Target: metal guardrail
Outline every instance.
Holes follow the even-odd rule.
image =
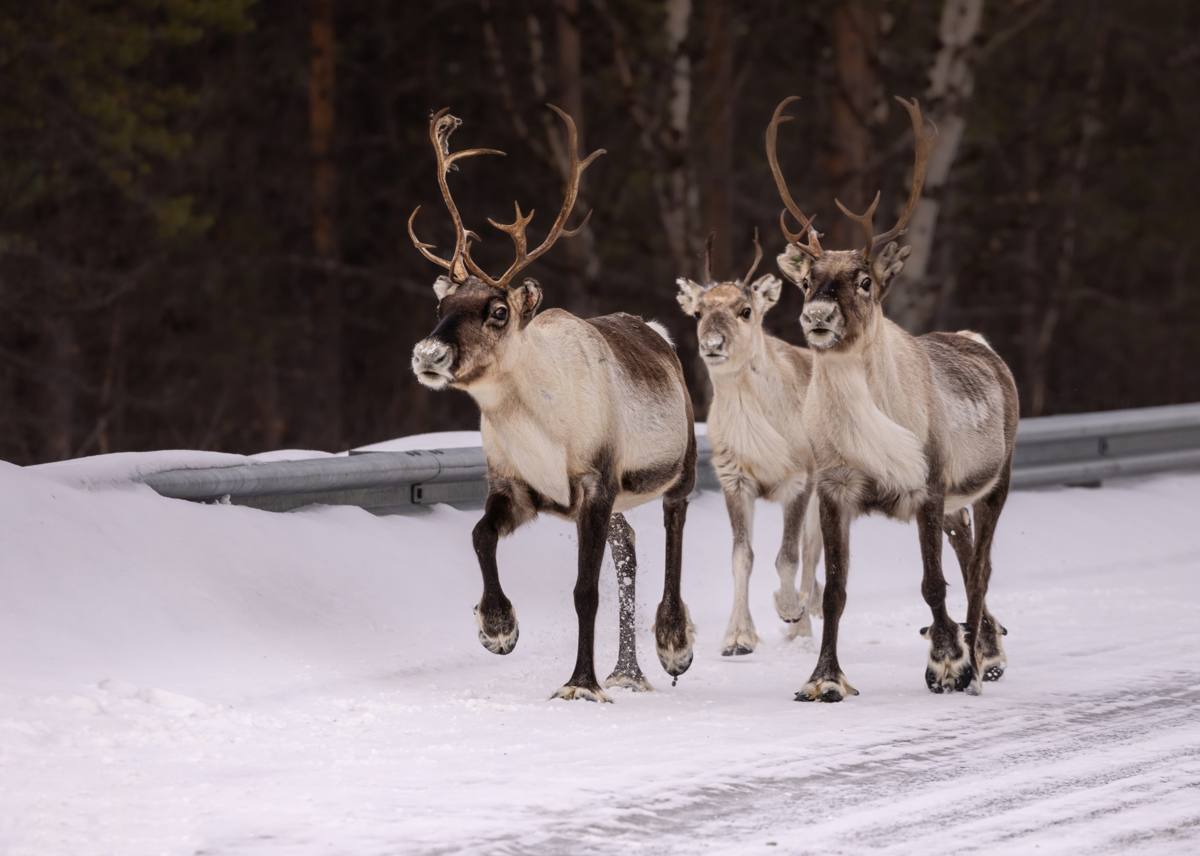
[[[168,470],[144,476],[143,481],[163,496],[206,502],[222,501],[273,511],[286,511],[313,504],[356,505],[377,514],[413,513],[438,502],[464,507],[480,507],[486,495],[486,467],[482,451],[477,447],[420,451],[361,451],[347,456],[193,469]],[[1097,485],[1104,479],[1200,467],[1200,403],[1194,404],[1024,419],[1019,425],[1012,486],[1019,488],[1055,485]],[[699,488],[717,488],[707,437],[699,437]]]

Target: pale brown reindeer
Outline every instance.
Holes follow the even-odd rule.
[[[780,584],[774,596],[778,617],[791,624],[791,636],[811,636],[810,612],[820,616],[820,587],[815,578],[821,547],[817,503],[812,498],[814,457],[800,416],[812,373],[812,353],[765,333],[763,319],[780,297],[781,280],[772,274],[752,279],[763,255],[756,232],[754,262],[741,280],[717,280],[711,272],[711,237],[708,246],[703,284],[681,276],[677,300],[685,313],[696,319],[698,348],[712,382],[713,394],[707,421],[714,466],[723,490],[733,536],[734,601],[722,648],[723,656],[750,654],[760,642],[749,608],[748,587],[753,564],[752,538],[756,498],[761,497],[783,505],[783,539],[775,562]],[[803,552],[803,570],[798,591],[795,578]]]
[[[977,333],[935,333],[914,337],[883,316],[882,302],[910,250],[897,246],[918,203],[935,131],[926,127],[917,102],[898,99],[911,119],[916,151],[910,195],[894,227],[878,235],[872,226],[879,193],[861,216],[837,202],[839,209],[860,225],[867,239],[862,250],[825,250],[812,223],[792,198],[776,158],[776,140],[784,111],[794,97],[779,103],[766,132],[766,154],[785,208],[779,220],[788,246],[777,259],[781,269],[805,294],[801,324],[814,355],[812,377],[802,419],[813,444],[825,559],[824,627],[820,656],[811,677],[796,695],[798,700],[838,701],[857,692],[848,682],[837,659],[838,624],[845,604],[850,521],[858,515],[876,511],[901,520],[917,519],[924,572],[921,590],[933,617],[923,633],[931,644],[925,679],[931,691],[981,690],[980,680],[998,680],[1005,667],[1001,627],[986,609],[993,535],[1008,492],[1018,415],[1016,383],[1004,362]],[[973,508],[977,531],[974,546],[958,546],[969,604],[965,626],[952,621],[945,605],[947,585],[941,567],[942,527],[964,521],[967,507]],[[792,232],[785,219],[790,213],[800,228]]]
[[[409,236],[423,255],[449,272],[435,281],[439,320],[433,332],[414,347],[411,367],[421,383],[433,389],[455,388],[466,391],[478,403],[490,485],[484,514],[472,533],[485,587],[476,611],[481,643],[493,653],[508,654],[518,641],[518,626],[514,611],[500,584],[496,560],[497,540],[544,511],[576,521],[578,534],[578,564],[574,600],[578,621],[578,650],[574,671],[555,697],[609,701],[594,675],[593,642],[599,576],[606,538],[611,544],[618,571],[621,625],[619,663],[605,685],[650,689],[637,663],[633,623],[635,572],[633,532],[620,512],[662,496],[666,531],[666,580],[654,627],[659,659],[670,676],[682,675],[692,662],[693,629],[680,592],[683,531],[689,495],[694,485],[696,453],[692,408],[679,361],[663,329],[623,313],[584,320],[557,308],[538,313],[543,291],[532,278],[515,283],[516,275],[550,249],[560,236],[578,233],[566,228],[583,172],[602,150],[580,160],[575,124],[567,114],[551,105],[566,127],[567,178],[561,208],[545,239],[533,249],[527,248],[526,229],[533,217],[517,207],[513,223],[489,222],[512,239],[516,257],[500,277],[488,276],[470,256],[471,239],[449,190],[447,176],[457,161],[479,154],[504,154],[488,148],[450,152],[449,137],[462,122],[443,109],[432,117],[429,128],[442,196],[455,228],[455,248],[449,259],[437,256],[413,231],[414,211],[409,220]]]

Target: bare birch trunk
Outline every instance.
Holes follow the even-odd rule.
[[[939,45],[929,72],[929,86],[925,95],[925,112],[937,125],[939,137],[929,161],[923,196],[914,214],[905,239],[912,251],[905,265],[903,286],[897,289],[890,308],[890,316],[908,330],[915,332],[926,330],[939,310],[939,304],[949,296],[949,289],[939,289],[935,277],[930,276],[934,236],[951,168],[960,149],[966,125],[966,112],[973,89],[972,46],[980,30],[985,0],[944,0],[939,26]],[[952,249],[937,256],[944,271],[950,272],[956,262]]]

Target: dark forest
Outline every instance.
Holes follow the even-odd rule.
[[[506,265],[511,245],[485,218],[510,219],[513,198],[538,211],[530,236],[539,241],[561,199],[560,123],[543,105],[552,101],[576,117],[584,149],[608,150],[585,175],[578,209],[593,211],[589,227],[531,268],[551,305],[587,315],[625,310],[661,321],[676,335],[701,419],[708,380],[696,362],[694,325],[676,306],[674,278],[698,275],[710,232],[716,272],[739,276],[751,260],[753,229],[761,232],[769,270],[782,246],[778,199],[764,155],[763,130],[781,97],[801,95],[779,144],[794,193],[833,246],[854,246],[855,227],[832,206],[834,196],[860,209],[882,188],[881,221],[904,201],[913,140],[893,95],[916,96],[940,133],[905,274],[889,298],[888,314],[912,331],[971,328],[985,334],[1015,371],[1025,416],[1200,400],[1200,288],[1191,282],[1200,212],[1200,4],[1178,0],[1052,2],[1048,0],[903,0],[864,2],[558,0],[554,2],[327,0],[141,0],[126,2],[3,3],[0,22],[0,457],[21,464],[130,449],[187,448],[248,452],[291,446],[335,450],[416,432],[475,427],[478,411],[466,395],[424,391],[409,372],[411,346],[434,326],[436,274],[407,239],[407,216],[421,204],[420,231],[443,246],[453,235],[438,193],[426,123],[443,106],[465,120],[454,144],[503,148],[508,158],[471,160],[450,177],[467,223],[483,237],[474,254],[488,268]],[[799,343],[800,293],[790,285],[767,321],[772,332]]]

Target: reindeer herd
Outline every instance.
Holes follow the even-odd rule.
[[[766,334],[762,321],[781,296],[782,280],[770,274],[753,278],[764,254],[755,233],[753,264],[741,279],[717,279],[711,271],[711,240],[702,282],[678,278],[678,303],[696,321],[699,349],[713,386],[707,429],[733,535],[734,604],[721,647],[723,656],[751,654],[760,641],[749,608],[754,510],[758,497],[783,505],[783,538],[777,557],[776,611],[794,636],[811,636],[811,617],[822,618],[821,650],[811,677],[794,696],[800,701],[836,702],[858,693],[846,679],[837,656],[838,626],[846,602],[850,522],[871,511],[917,524],[923,567],[921,590],[931,613],[925,681],[930,691],[980,693],[981,684],[1004,674],[1003,628],[986,606],[994,531],[1008,491],[1017,420],[1017,392],[1010,370],[980,335],[967,331],[912,336],[884,316],[882,304],[910,250],[898,245],[918,204],[934,136],[916,102],[898,99],[911,121],[916,154],[909,195],[894,226],[878,235],[873,228],[879,193],[862,215],[835,203],[865,234],[861,249],[824,249],[812,221],[793,199],[776,156],[777,136],[793,97],[779,103],[765,133],[767,159],[784,207],[779,222],[786,244],[776,260],[782,273],[804,293],[801,324],[807,349]],[[583,172],[604,150],[581,158],[572,117],[551,105],[565,127],[566,179],[562,203],[546,238],[531,250],[525,232],[533,217],[516,204],[512,223],[487,221],[514,244],[514,261],[497,277],[486,273],[470,255],[473,241],[450,191],[449,176],[461,159],[504,153],[487,147],[451,151],[449,138],[462,122],[442,109],[429,120],[439,188],[455,231],[454,251],[445,259],[415,235],[416,209],[407,223],[411,240],[424,257],[447,271],[435,280],[438,324],[413,350],[412,369],[423,386],[465,390],[479,406],[489,485],[484,513],[472,532],[484,587],[475,611],[480,641],[490,652],[507,655],[519,640],[517,616],[501,585],[496,559],[497,541],[543,511],[575,521],[579,537],[575,600],[579,644],[573,673],[555,698],[609,701],[605,688],[651,689],[638,663],[634,622],[636,563],[633,531],[622,512],[661,496],[666,533],[665,586],[653,626],[659,662],[676,679],[693,661],[694,630],[681,590],[683,532],[697,459],[692,405],[672,342],[662,326],[625,313],[583,319],[557,308],[539,312],[544,294],[536,280],[517,276],[559,240],[584,228],[567,229]],[[599,578],[606,542],[617,568],[619,604],[619,661],[601,687],[592,661]],[[942,532],[947,533],[962,571],[969,606],[963,624],[949,617],[942,563]],[[823,594],[815,572],[823,548],[825,575]]]

